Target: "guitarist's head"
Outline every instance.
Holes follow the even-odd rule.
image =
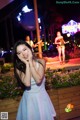
[[[26,36],[25,40],[28,41],[30,41],[30,37],[28,36]]]

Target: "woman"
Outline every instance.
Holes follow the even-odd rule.
[[[26,36],[25,41],[33,48],[35,48],[36,47],[33,42],[32,39],[31,41],[29,36]]]
[[[21,85],[25,86],[25,89],[21,100],[19,106],[17,114],[16,120],[54,120],[54,118],[56,115],[56,113],[49,97],[45,89],[45,75],[44,77],[45,71],[45,61],[42,59],[36,59],[33,54],[32,49],[30,45],[24,41],[18,41],[15,45],[13,50],[14,60],[14,72],[17,79],[21,84]]]
[[[63,38],[63,37],[60,32],[59,30],[57,33],[57,37],[55,39],[55,44],[57,45],[57,49],[58,51],[60,64],[65,63],[65,43],[66,43]]]

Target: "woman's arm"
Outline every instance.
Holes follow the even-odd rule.
[[[59,44],[57,36],[55,39],[55,43],[56,45]]]
[[[18,74],[21,81],[25,86],[29,87],[31,84],[31,74],[29,64],[29,62],[26,62],[26,68],[25,73],[20,71],[17,69],[16,70],[17,74]]]

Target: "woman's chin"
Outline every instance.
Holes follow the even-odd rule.
[[[29,61],[29,59],[26,59],[26,61]]]

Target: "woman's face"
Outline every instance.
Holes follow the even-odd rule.
[[[61,36],[61,33],[59,32],[57,32],[57,36]]]
[[[17,51],[17,55],[19,58],[23,58],[27,60],[28,59],[30,54],[32,54],[31,50],[25,45],[23,44],[18,46],[17,45],[16,53]]]

